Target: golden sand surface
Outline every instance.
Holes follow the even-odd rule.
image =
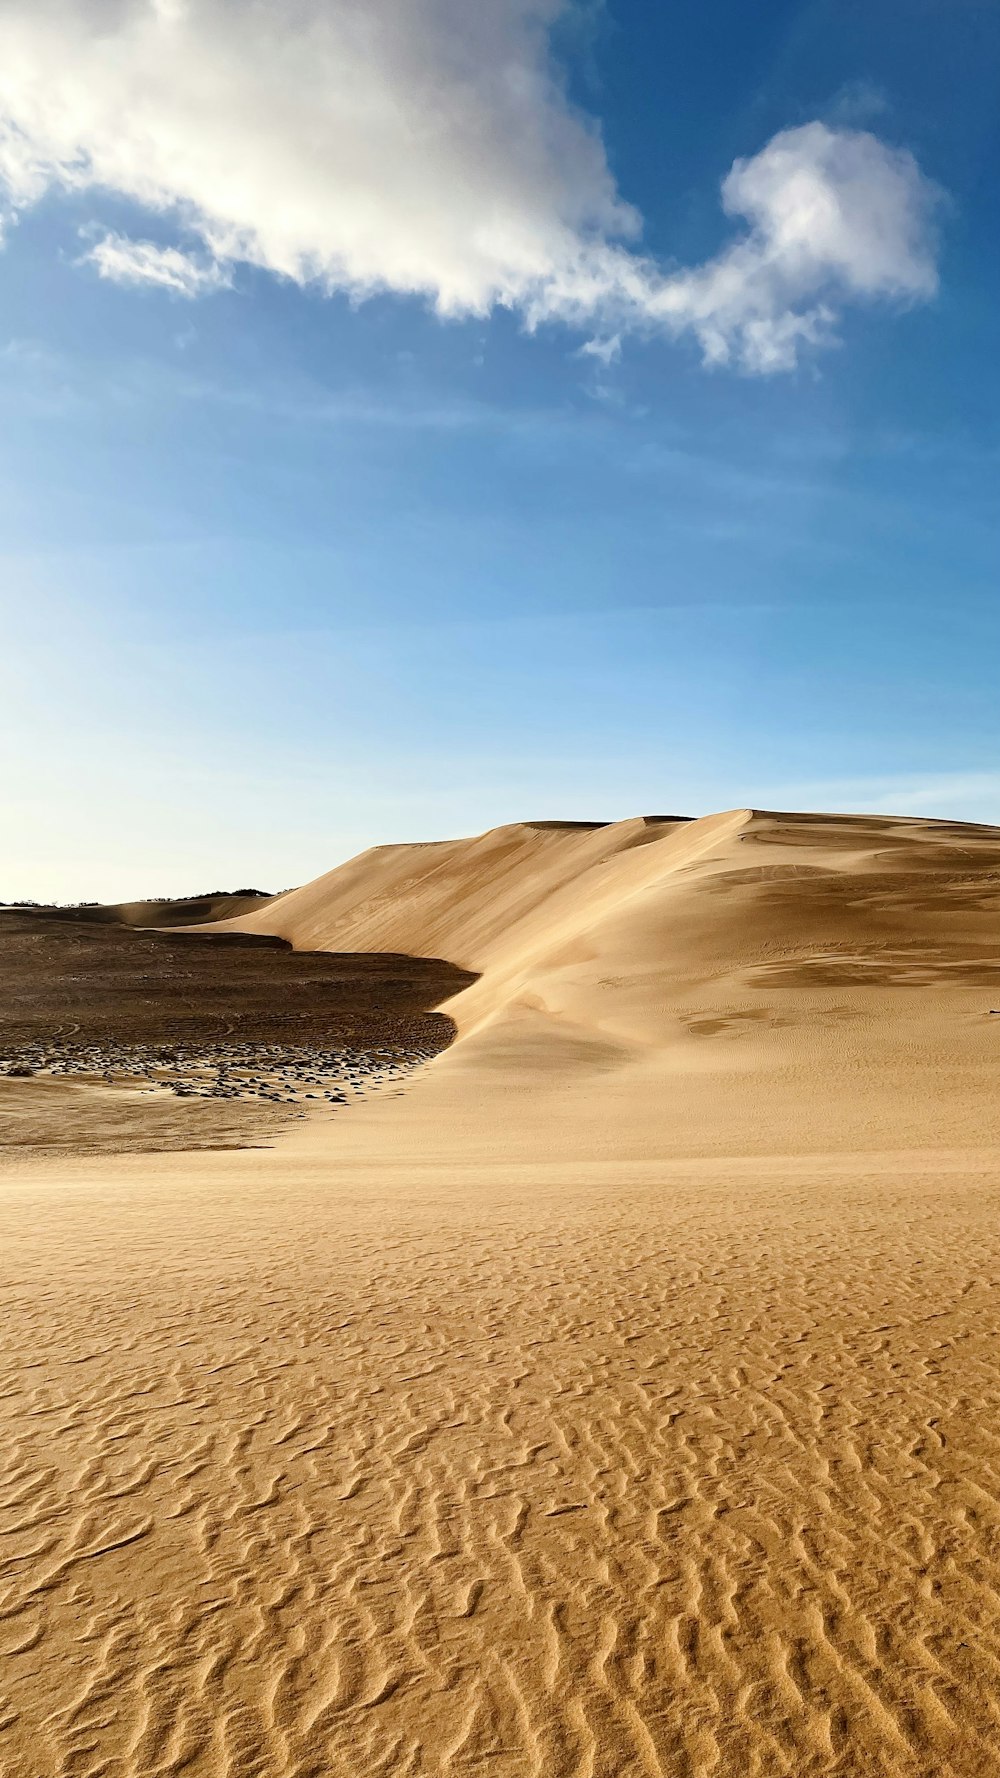
[[[0,1167],[0,1769],[6,1778],[95,1778],[496,1774],[498,1778],[978,1777],[1000,1771],[1000,1120],[998,1107],[1000,832],[954,824],[739,813],[653,831],[529,829],[485,837],[468,872],[452,857],[453,941],[411,857],[390,893],[412,948],[482,972],[448,1007],[461,1036],[398,1097],[300,1123],[245,1152],[27,1156]],[[530,856],[549,874],[532,900]],[[493,895],[477,892],[493,852]]]

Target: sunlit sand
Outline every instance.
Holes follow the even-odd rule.
[[[441,846],[383,848],[237,919],[242,930],[280,935],[300,948],[444,959],[470,982],[443,1004],[458,1033],[451,1047],[355,1105],[169,1105],[172,1131],[190,1114],[226,1120],[226,1152],[144,1153],[142,1119],[167,1116],[156,1093],[33,1079],[0,1081],[0,1113],[48,1099],[62,1138],[8,1148],[0,1164],[3,1365],[0,1374],[0,1771],[8,1778],[187,1773],[199,1778],[493,1775],[497,1778],[983,1777],[1000,1746],[1000,1339],[999,830],[954,823],[737,811],[691,822],[660,819],[597,827],[528,824]],[[88,1128],[130,1092],[131,1121],[119,1153],[85,1154]]]

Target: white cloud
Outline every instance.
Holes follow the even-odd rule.
[[[620,358],[622,345],[620,332],[609,337],[596,337],[589,339],[579,348],[578,356],[595,360],[606,369]]]
[[[232,281],[227,267],[214,260],[201,261],[174,247],[161,247],[147,241],[136,241],[117,234],[107,234],[83,256],[84,262],[93,264],[102,278],[127,286],[151,285],[190,298],[227,286]]]
[[[239,261],[360,298],[382,290],[424,296],[444,315],[485,315],[498,304],[519,310],[529,325],[557,319],[605,338],[627,328],[695,335],[707,360],[765,373],[794,366],[802,348],[828,338],[846,301],[924,299],[936,286],[929,218],[934,193],[912,159],[865,133],[811,124],[778,135],[751,159],[736,162],[722,185],[723,208],[740,224],[737,238],[709,263],[691,270],[666,271],[637,249],[641,219],[615,188],[598,127],[570,105],[550,54],[550,29],[571,0],[4,0],[0,13],[0,184],[9,218],[54,187],[111,192],[176,220],[219,271],[181,253],[171,267],[164,250],[112,237],[90,256],[106,277],[122,271],[191,294],[224,280]]]

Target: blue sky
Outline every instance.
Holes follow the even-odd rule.
[[[0,279],[0,727],[5,759],[0,896],[111,897],[302,881],[371,843],[472,832],[516,818],[607,818],[745,805],[873,809],[1000,821],[997,571],[1000,13],[984,0],[676,5],[482,0],[483,33],[455,46],[455,0],[373,0],[368,12],[386,31],[339,82],[355,0],[276,0],[287,70],[229,0],[11,0],[1,30],[0,118],[0,191],[8,191]],[[789,179],[834,182],[838,234],[810,212],[790,249],[784,235]],[[160,87],[136,121],[107,71],[114,30],[133,94],[152,54]],[[233,83],[208,90],[214,30],[232,53]],[[146,12],[161,39],[127,35]],[[475,218],[500,216],[484,247]]]

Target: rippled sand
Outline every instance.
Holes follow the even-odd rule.
[[[690,974],[644,995],[644,1035],[633,1036],[636,967],[601,927],[572,979],[611,982],[604,1023],[540,1008],[537,972],[520,1003],[434,1065],[406,1096],[303,1122],[252,1152],[25,1159],[1,1171],[0,1766],[5,1778],[190,1773],[198,1778],[490,1774],[500,1778],[982,1777],[1000,1769],[1000,1154],[989,982],[994,854],[976,854],[961,881],[952,836],[922,877],[909,850],[893,890],[882,863],[874,920],[906,901],[909,936],[932,926],[922,979],[885,983],[900,935],[860,939],[845,910],[865,903],[865,866],[827,863],[844,882],[816,881],[818,935],[787,921],[791,879],[747,875],[747,850],[772,874],[774,834],[745,845],[738,828],[654,908],[661,966],[681,932]],[[728,962],[713,978],[694,940],[690,896],[701,886]],[[826,980],[832,946],[876,971],[862,984]]]
[[[999,1187],[996,1168],[970,1156],[715,1164],[510,1166],[501,1177],[438,1165],[333,1167],[294,1138],[287,1148],[279,1196],[267,1155],[148,1159],[139,1178],[121,1164],[20,1178],[4,1190],[2,1529],[3,1769],[14,1778],[70,1773],[472,1773],[530,1774],[989,1773],[1000,1733]]]

